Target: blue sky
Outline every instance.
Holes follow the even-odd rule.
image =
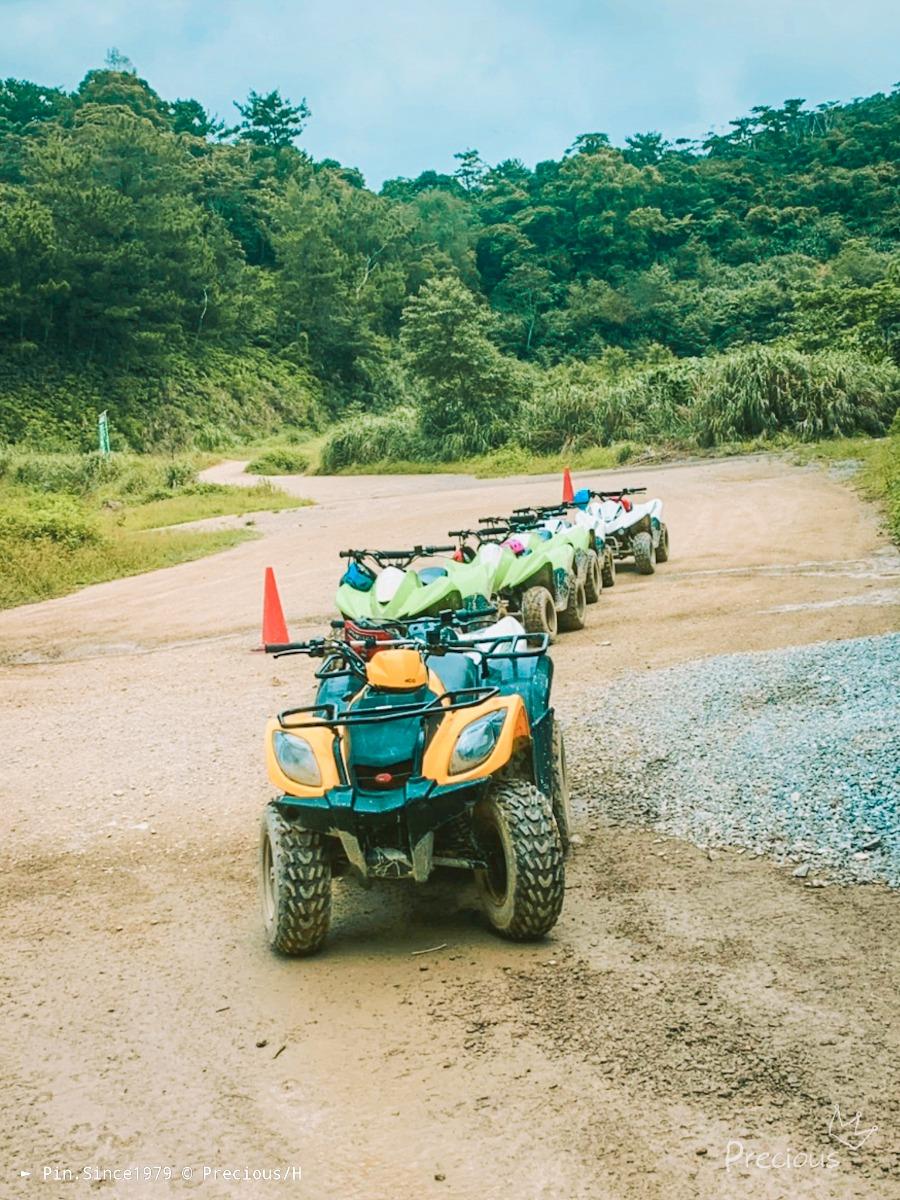
[[[628,134],[657,128],[668,136],[699,136],[760,103],[775,104],[797,95],[815,103],[889,89],[900,77],[900,5],[894,0],[744,0],[553,0],[330,0],[0,0],[0,73],[70,88],[115,45],[165,98],[194,97],[228,120],[235,118],[231,100],[275,87],[295,101],[305,96],[313,114],[302,144],[316,157],[333,157],[362,169],[372,187],[393,175],[415,175],[425,168],[453,169],[452,152],[474,146],[489,163],[516,156],[529,163],[561,155],[579,133],[600,130],[620,144]]]

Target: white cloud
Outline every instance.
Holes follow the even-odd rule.
[[[516,155],[530,162],[560,154],[578,133],[599,128],[620,142],[628,133],[655,127],[670,136],[699,135],[760,103],[778,103],[788,96],[802,95],[815,102],[889,88],[899,73],[894,50],[900,39],[900,7],[887,0],[859,0],[845,7],[820,0],[759,0],[750,7],[705,0],[647,0],[639,5],[618,0],[395,0],[293,0],[159,0],[151,7],[118,0],[0,0],[4,33],[0,72],[70,87],[115,44],[164,96],[194,96],[229,120],[235,116],[230,102],[255,89],[276,87],[296,101],[305,95],[314,113],[304,142],[312,153],[360,166],[375,184],[390,174],[414,174],[429,166],[449,168],[454,151],[475,145],[489,161]]]

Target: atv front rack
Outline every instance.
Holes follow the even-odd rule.
[[[445,692],[427,702],[407,705],[385,705],[359,711],[351,710],[340,712],[335,704],[323,704],[283,710],[277,717],[280,726],[285,731],[326,726],[332,728],[343,726],[348,727],[443,715],[448,712],[477,706],[499,695],[499,687],[477,687]],[[316,712],[326,714],[318,720],[288,722],[287,718]]]

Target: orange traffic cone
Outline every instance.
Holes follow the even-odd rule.
[[[563,472],[563,487],[562,504],[572,504],[574,497],[574,493],[570,470],[567,466]]]
[[[290,639],[272,567],[267,567],[265,573],[263,614],[262,623],[262,638],[263,648],[273,644],[285,645]]]

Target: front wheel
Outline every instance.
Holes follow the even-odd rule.
[[[646,575],[653,574],[655,569],[655,557],[653,543],[651,534],[647,532],[639,532],[634,537],[632,543],[635,565],[638,573]]]
[[[575,631],[583,628],[585,624],[586,608],[586,593],[584,581],[575,577],[570,583],[567,607],[559,615],[559,630],[564,631]]]
[[[607,546],[604,551],[601,573],[603,587],[608,588],[614,586],[616,578],[615,558],[611,547]]]
[[[587,555],[587,565],[584,577],[585,594],[587,603],[592,604],[598,601],[602,591],[603,583],[599,556],[595,549],[590,549]]]
[[[531,783],[523,780],[512,780],[501,784],[476,806],[474,814],[475,834],[487,866],[476,872],[476,883],[486,915],[493,928],[503,936],[516,941],[535,940],[545,935],[558,921],[564,899],[565,875],[563,852],[557,825],[547,798]]]
[[[268,942],[272,949],[287,955],[306,957],[321,949],[329,928],[331,908],[331,864],[323,836],[286,820],[276,807],[270,804],[263,814],[260,833],[260,885],[263,921]]]
[[[570,789],[563,734],[555,715],[553,719],[551,781],[551,806],[556,823],[564,856],[568,855],[571,844],[571,829],[572,823],[570,799]]]
[[[521,620],[526,631],[530,633],[548,634],[551,642],[555,640],[558,626],[557,611],[551,593],[541,585],[527,589],[522,598],[521,609]]]
[[[667,525],[661,522],[659,540],[656,549],[656,559],[657,563],[666,563],[669,559],[669,537]]]

